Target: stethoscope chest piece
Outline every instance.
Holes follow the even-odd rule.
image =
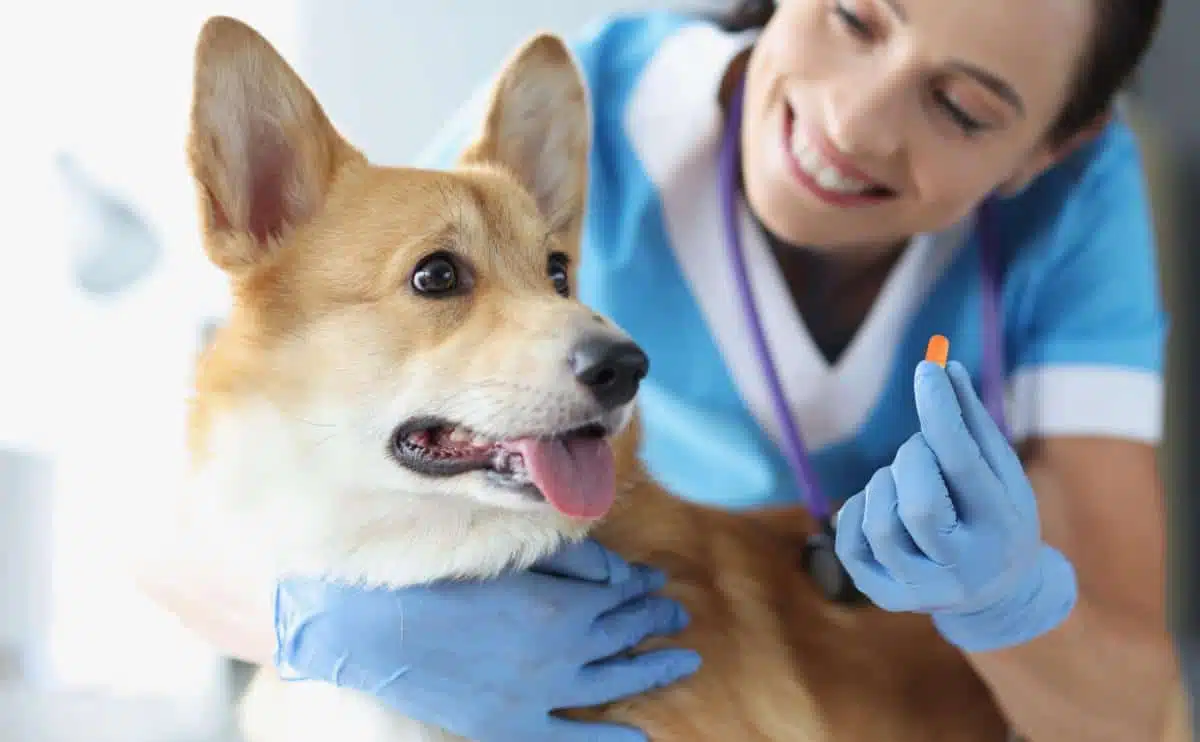
[[[804,545],[802,553],[802,564],[826,599],[839,604],[853,605],[862,603],[865,598],[857,588],[835,551],[835,535],[831,526],[826,525],[819,531],[809,536]]]

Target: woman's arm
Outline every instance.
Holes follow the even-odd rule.
[[[1161,742],[1193,742],[1193,738],[1190,709],[1190,701],[1186,689],[1181,682],[1176,682],[1170,693],[1167,715],[1166,730]]]
[[[226,655],[254,664],[271,665],[275,644],[273,628],[272,582],[267,579],[257,579],[248,567],[249,560],[236,558],[227,542],[217,549],[210,546],[184,526],[164,524],[155,530],[151,540],[138,546],[131,565],[134,578],[144,594],[173,615],[186,627]]]
[[[1037,495],[1045,540],[1065,554],[1075,566],[1080,594],[1073,613],[1060,628],[1019,647],[969,656],[1018,731],[1032,742],[1071,740],[1078,742],[1150,742],[1163,738],[1169,699],[1178,682],[1172,644],[1167,630],[1164,605],[1165,509],[1153,447],[1141,443],[1093,438],[1042,438],[1023,446],[1023,459]]]
[[[1074,566],[1078,589],[1077,605],[1063,625],[1023,646],[970,657],[1017,725],[1034,742],[1051,740],[1140,742],[1161,739],[1167,698],[1177,675],[1165,610],[1165,502],[1156,463],[1156,447],[1161,439],[1166,321],[1161,303],[1151,215],[1135,135],[1119,120],[1111,124],[1092,148],[1015,200],[1014,215],[1055,204],[1056,221],[1012,258],[1028,275],[1028,313],[1013,325],[1011,422],[1026,473],[1036,495],[1044,540],[1064,554]]]

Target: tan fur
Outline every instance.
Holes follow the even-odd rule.
[[[1006,731],[989,694],[961,656],[939,639],[926,618],[830,605],[821,599],[799,566],[799,547],[812,524],[801,511],[736,515],[694,506],[670,496],[644,474],[637,461],[634,425],[616,439],[619,503],[601,524],[573,521],[547,508],[510,501],[474,479],[435,483],[404,472],[385,455],[388,435],[408,414],[453,413],[475,429],[499,436],[519,428],[563,426],[587,413],[584,399],[563,369],[566,347],[585,332],[621,333],[612,324],[553,292],[545,273],[547,252],[560,249],[578,260],[589,140],[586,92],[563,44],[542,34],[519,49],[500,76],[481,133],[452,173],[374,167],[337,134],[306,87],[263,38],[237,21],[217,17],[205,26],[198,43],[195,103],[189,153],[204,216],[205,248],[231,279],[236,308],[200,361],[190,431],[197,484],[188,505],[229,538],[252,539],[279,571],[319,572],[395,586],[453,575],[488,575],[510,565],[527,565],[563,541],[591,532],[628,559],[658,564],[672,576],[667,592],[687,605],[693,624],[673,642],[701,650],[705,665],[693,679],[604,709],[576,710],[571,715],[635,723],[657,742],[879,742],[1001,742]],[[450,737],[392,716],[368,698],[321,684],[281,684],[264,672],[250,697],[245,726],[250,739],[436,740]],[[413,295],[407,278],[419,258],[439,249],[455,251],[471,264],[474,286],[460,298],[434,300]]]

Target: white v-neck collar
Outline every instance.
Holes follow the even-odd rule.
[[[937,235],[919,235],[907,246],[887,276],[879,294],[841,356],[832,364],[825,358],[797,308],[779,264],[743,200],[739,199],[739,224],[755,302],[791,413],[810,447],[817,448],[850,437],[859,430],[877,402],[892,371],[898,346],[912,317],[964,238],[965,224]],[[685,270],[743,397],[768,432],[777,438],[780,430],[762,368],[752,346],[747,318],[741,312],[737,293],[732,290],[730,270]],[[708,266],[729,265],[728,248],[721,233],[704,251],[710,252]]]
[[[705,23],[682,29],[666,41],[646,67],[624,113],[628,138],[658,191],[672,250],[743,400],[767,432],[778,442],[780,429],[732,279],[717,186],[717,159],[723,122],[716,94],[731,60],[753,40],[753,34],[727,34]],[[969,226],[966,221],[943,233],[916,237],[892,268],[877,299],[841,357],[831,366],[818,348],[793,301],[778,264],[743,201],[739,200],[739,221],[748,272],[767,339],[792,414],[808,446],[815,449],[847,439],[861,428],[882,394],[892,370],[897,347],[912,316],[965,238]]]

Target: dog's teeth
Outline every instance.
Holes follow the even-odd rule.
[[[448,438],[449,441],[455,443],[466,443],[471,441],[472,437],[470,433],[460,428],[453,428],[450,432]]]
[[[470,441],[473,446],[482,447],[486,447],[491,445],[491,441],[479,435],[474,435]]]
[[[526,469],[524,460],[521,454],[511,453],[506,456],[505,463],[506,468],[511,478],[518,482],[525,483],[529,481],[529,475]]]

